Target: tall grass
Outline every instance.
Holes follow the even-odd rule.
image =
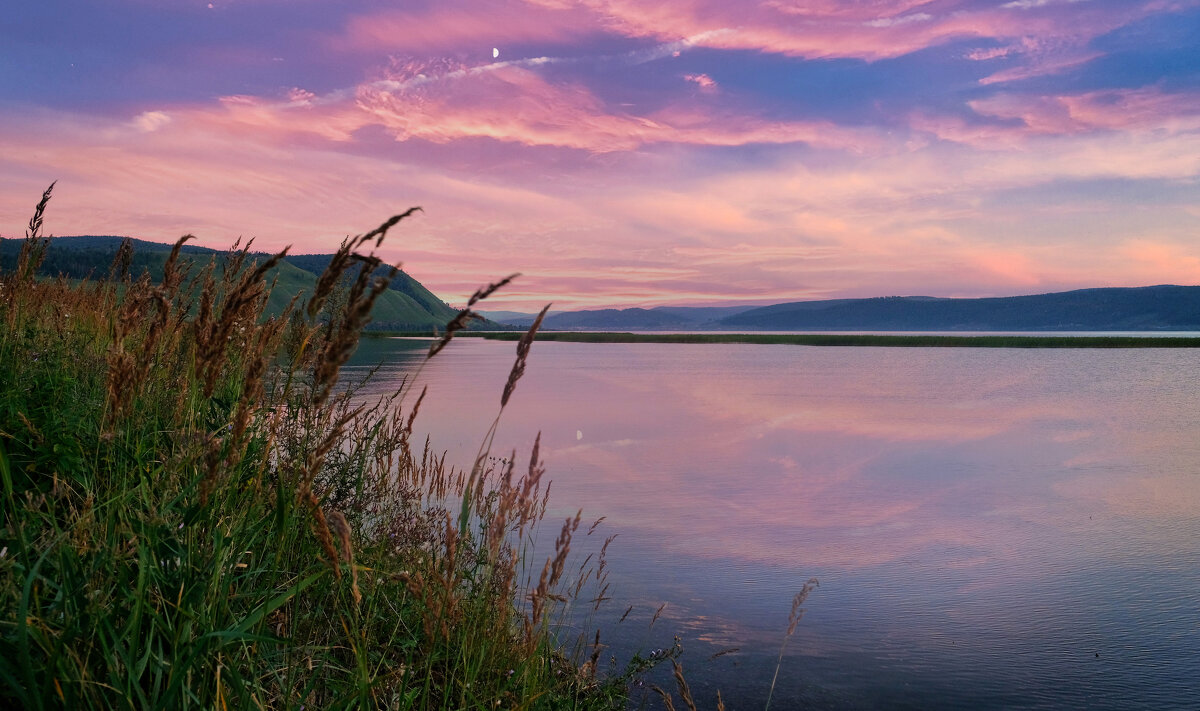
[[[311,296],[275,319],[264,316],[270,269],[285,255],[255,256],[246,245],[205,266],[185,264],[176,243],[161,283],[129,279],[127,243],[104,280],[76,282],[35,277],[47,243],[41,232],[49,188],[34,212],[16,270],[0,275],[0,472],[3,523],[0,540],[0,706],[7,708],[236,709],[364,708],[415,709],[622,709],[628,677],[649,665],[639,657],[621,674],[598,676],[599,641],[578,647],[592,656],[567,656],[552,632],[553,615],[572,599],[595,605],[605,599],[603,565],[568,588],[566,558],[582,517],[563,520],[554,549],[539,567],[530,548],[534,529],[545,516],[548,488],[536,441],[525,465],[488,457],[494,425],[470,471],[453,470],[430,445],[413,442],[413,424],[425,394],[399,390],[368,402],[338,377],[388,280],[370,276],[382,262],[374,251],[411,210],[343,243]],[[522,342],[498,411],[510,398],[532,343],[532,331]],[[471,307],[495,288],[488,286],[454,321],[458,327],[472,318]],[[454,336],[454,324],[428,357]]]

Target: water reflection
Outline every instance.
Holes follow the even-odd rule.
[[[792,346],[538,343],[496,440],[523,453],[539,430],[554,486],[552,515],[606,515],[608,531],[621,533],[611,549],[617,595],[640,609],[616,637],[631,646],[654,645],[678,630],[701,658],[727,646],[743,650],[701,665],[706,694],[718,687],[741,708],[761,707],[791,596],[810,575],[823,580],[789,654],[782,709],[804,700],[820,707],[960,708],[1181,707],[1198,692],[1200,556],[1200,435],[1194,404],[1200,400],[1200,365],[1189,350],[1048,350],[812,348]],[[512,344],[463,339],[427,365],[420,380],[431,388],[417,424],[465,467],[495,413],[512,358]],[[388,388],[422,356],[427,343],[379,340],[359,351],[352,373],[379,359],[387,364],[372,388]],[[665,632],[644,627],[659,601],[668,601]]]

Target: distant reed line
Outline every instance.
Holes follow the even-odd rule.
[[[687,344],[783,344],[812,346],[1019,348],[1023,349],[1048,348],[1095,349],[1100,348],[1200,348],[1200,337],[1132,336],[1038,336],[986,335],[982,336],[843,334],[776,334],[732,333],[706,334],[684,333],[568,332],[539,331],[535,340],[588,343],[664,343]],[[468,332],[460,335],[512,342],[521,338],[522,332]],[[376,335],[421,336],[429,334],[408,332]]]

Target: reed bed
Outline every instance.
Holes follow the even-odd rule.
[[[818,334],[810,333],[788,334],[762,333],[647,333],[542,331],[537,334],[536,340],[593,343],[643,343],[796,345],[840,347],[908,347],[912,348],[953,347],[1004,348],[1200,348],[1200,338],[1189,336],[1082,336],[1033,335],[949,335],[865,334]],[[469,333],[465,335],[496,340],[520,340],[522,333],[494,331]]]
[[[676,653],[649,660],[638,656],[620,670],[600,659],[600,636],[575,644],[576,654],[553,631],[555,618],[570,605],[598,605],[608,598],[605,568],[567,565],[572,540],[580,535],[581,514],[548,525],[562,528],[543,564],[531,544],[546,514],[548,487],[537,441],[525,463],[490,457],[492,426],[470,471],[453,470],[428,442],[413,442],[413,426],[425,394],[402,389],[368,402],[338,377],[388,280],[370,276],[382,262],[374,251],[411,210],[343,243],[314,293],[279,317],[264,316],[270,270],[286,253],[264,256],[237,245],[220,259],[203,266],[179,258],[186,236],[176,244],[160,283],[129,277],[130,244],[123,245],[105,279],[76,281],[36,277],[49,240],[41,235],[50,188],[35,209],[17,267],[0,275],[0,491],[4,515],[0,538],[0,705],[6,708],[235,709],[387,708],[392,709],[623,709],[630,680]],[[497,410],[502,411],[524,369],[536,326],[524,337]],[[474,316],[473,305],[502,284],[483,288],[430,351],[430,358]]]

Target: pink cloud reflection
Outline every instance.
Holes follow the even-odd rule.
[[[521,445],[538,431],[554,480],[555,499],[564,511],[584,505],[589,516],[607,515],[610,528],[687,557],[743,560],[786,567],[859,569],[898,563],[1010,569],[1033,557],[1051,562],[1061,555],[1112,555],[1101,534],[1118,517],[1154,526],[1197,518],[1197,486],[1187,461],[1196,454],[1194,426],[1173,427],[1192,391],[1164,402],[1161,392],[1179,361],[1173,356],[1149,359],[1144,377],[1113,388],[1098,384],[1098,376],[1122,360],[1108,355],[1031,358],[1026,351],[949,351],[700,346],[656,347],[545,343],[503,421],[500,440]],[[505,363],[486,365],[487,344],[478,344],[468,358],[479,367],[478,392],[503,385]],[[443,423],[451,430],[463,424],[449,405],[423,414],[436,442]],[[1163,545],[1185,545],[1167,534]]]

